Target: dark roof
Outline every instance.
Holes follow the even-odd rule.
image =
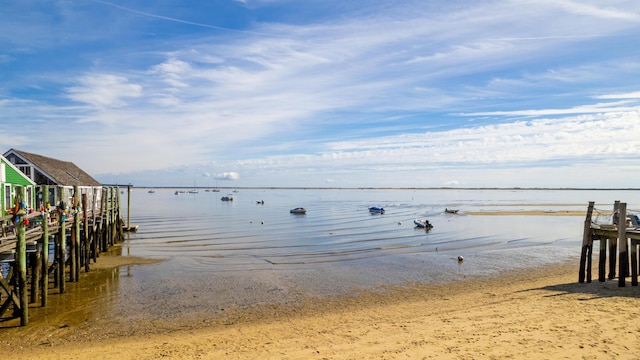
[[[101,186],[101,183],[100,183],[84,171],[71,162],[63,161],[48,157],[19,150],[12,149],[7,152],[7,154],[12,152],[37,167],[47,175],[53,179],[58,185],[67,186]]]

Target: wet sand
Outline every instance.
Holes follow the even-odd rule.
[[[495,276],[466,277],[447,284],[408,284],[330,297],[299,296],[294,302],[265,302],[246,307],[234,307],[199,313],[195,311],[187,318],[168,317],[164,319],[126,316],[124,320],[88,316],[90,321],[75,323],[61,323],[54,320],[33,324],[25,328],[15,327],[0,329],[0,357],[11,359],[155,359],[159,358],[182,359],[359,359],[444,358],[466,359],[489,358],[562,358],[601,359],[636,358],[640,347],[640,327],[634,324],[640,312],[640,289],[629,285],[620,289],[617,280],[578,284],[578,258],[564,264],[508,271]],[[146,266],[143,259],[101,257],[98,262],[107,271],[109,267]],[[80,305],[88,308],[101,305],[97,303]]]
[[[85,326],[65,326],[45,331],[46,327],[6,329],[2,337],[2,358],[43,359],[57,358],[72,359],[154,359],[158,358],[187,359],[227,358],[232,359],[289,359],[450,358],[465,359],[488,358],[635,358],[640,347],[640,328],[634,323],[640,314],[640,288],[629,286],[620,289],[616,280],[581,284],[577,283],[577,262],[569,264],[519,271],[483,279],[467,279],[447,285],[411,285],[329,299],[306,299],[295,305],[264,305],[246,309],[232,309],[217,317],[156,327],[152,319],[131,326],[137,330],[100,328],[109,325],[108,321],[99,320],[90,333]]]

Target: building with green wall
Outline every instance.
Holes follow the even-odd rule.
[[[13,208],[16,194],[23,188],[25,189],[24,194],[24,201],[27,208],[32,209],[34,208],[36,195],[35,190],[36,186],[35,182],[26,176],[15,166],[0,154],[0,216],[4,216],[7,215],[9,210]]]

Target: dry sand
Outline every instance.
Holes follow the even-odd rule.
[[[379,292],[358,294],[348,298],[317,300],[312,299],[295,307],[266,306],[232,312],[219,319],[203,319],[202,323],[187,325],[177,323],[175,328],[151,330],[131,336],[101,338],[99,331],[92,336],[78,337],[71,326],[58,329],[56,333],[38,334],[39,329],[34,329],[26,342],[14,337],[8,342],[6,336],[19,335],[15,330],[4,333],[1,355],[3,359],[159,359],[405,359],[442,358],[468,359],[489,358],[533,358],[604,359],[638,358],[640,350],[640,326],[637,322],[640,309],[640,288],[629,286],[619,289],[617,280],[578,284],[577,263],[507,274],[491,279],[469,279],[449,285],[415,285]]]

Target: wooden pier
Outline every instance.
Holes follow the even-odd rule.
[[[599,240],[598,280],[603,283],[607,279],[612,280],[616,277],[616,264],[618,269],[618,287],[625,287],[627,277],[631,277],[632,286],[638,286],[638,247],[640,243],[640,225],[635,221],[635,217],[628,217],[626,203],[616,201],[611,212],[611,223],[599,223],[594,220],[593,215],[595,203],[589,201],[584,227],[579,276],[579,283],[591,282],[593,243]],[[607,249],[609,250],[608,263],[608,275],[607,272]]]
[[[76,185],[71,200],[58,198],[55,205],[45,203],[39,211],[29,213],[22,201],[24,194],[18,194],[14,214],[0,218],[0,264],[4,263],[8,270],[8,276],[4,277],[0,274],[0,320],[20,318],[20,326],[28,325],[28,314],[29,304],[34,304],[40,301],[40,306],[45,307],[50,293],[57,288],[60,294],[65,293],[65,282],[79,282],[81,269],[85,272],[90,271],[91,260],[95,263],[100,253],[107,251],[109,247],[124,239],[124,232],[131,226],[123,222],[120,212],[120,194],[117,186],[106,186],[102,188],[101,201],[96,203],[96,193],[91,200],[81,193]],[[49,261],[50,248],[49,244],[53,245],[53,261]],[[42,186],[42,194],[49,194],[48,186]]]

